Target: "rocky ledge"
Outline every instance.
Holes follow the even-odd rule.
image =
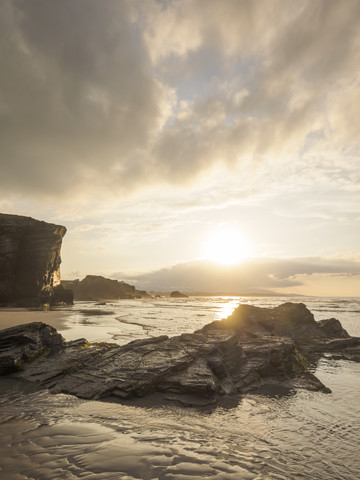
[[[350,337],[337,320],[333,319],[316,322],[311,312],[302,304],[287,303],[271,309],[241,305],[226,319],[209,324],[199,331],[170,338],[166,336],[134,341],[124,346],[113,344],[90,344],[84,339],[66,343],[53,328],[41,323],[28,324],[0,331],[0,372],[33,382],[56,393],[64,392],[88,399],[107,399],[127,401],[159,392],[166,400],[177,400],[186,405],[211,403],[224,396],[254,391],[270,386],[275,392],[283,389],[300,388],[330,392],[311,372],[317,359],[327,352],[337,357],[360,361],[360,338]]]

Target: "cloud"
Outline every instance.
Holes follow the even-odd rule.
[[[359,97],[360,85],[358,76],[360,31],[357,27],[360,16],[360,6],[357,0],[285,2],[278,0],[220,0],[148,1],[108,0],[103,3],[93,0],[3,0],[0,13],[1,60],[2,74],[0,79],[1,175],[0,184],[3,195],[38,198],[42,195],[57,197],[66,195],[101,198],[123,196],[134,190],[161,184],[179,185],[193,182],[215,165],[220,164],[231,170],[240,165],[245,169],[251,163],[265,166],[265,170],[256,171],[256,182],[266,185],[272,178],[266,174],[269,163],[277,179],[285,177],[295,185],[302,179],[311,180],[309,174],[311,167],[328,182],[334,181],[334,170],[328,167],[337,163],[336,182],[352,181],[358,146],[357,134],[360,116],[355,99]]]
[[[179,2],[146,2],[147,15],[145,23],[145,37],[149,45],[150,52],[154,62],[160,63],[169,56],[187,57],[207,45],[219,48],[228,56],[240,54],[244,57],[250,56],[264,48],[275,30],[281,25],[285,23],[288,11],[294,10],[294,6],[284,8],[283,2],[279,0],[246,2],[246,0],[229,0],[225,2],[221,0],[199,1],[186,0]],[[267,21],[271,18],[277,18],[276,23]]]
[[[100,178],[104,185],[113,174],[119,181],[122,170],[131,174],[137,150],[146,148],[152,136],[166,119],[169,91],[154,77],[145,44],[136,32],[127,1],[107,1],[106,7],[95,0],[58,1],[35,0],[31,2],[5,0],[1,10],[2,37],[0,95],[1,148],[3,153],[2,184],[3,189],[17,189],[31,193],[38,191],[53,192],[96,186]]]
[[[356,136],[356,126],[360,117],[356,106],[359,51],[360,34],[357,27],[360,16],[360,4],[352,0],[342,2],[316,1],[295,2],[259,1],[250,2],[213,0],[206,2],[172,2],[152,10],[152,21],[145,33],[151,54],[165,80],[189,97],[189,85],[196,85],[195,91],[190,89],[190,99],[180,111],[174,124],[160,136],[157,155],[162,163],[168,162],[171,172],[170,150],[177,152],[172,159],[180,178],[187,177],[216,161],[231,165],[249,158],[265,163],[271,160],[277,174],[296,184],[298,179],[309,178],[308,163],[330,182],[334,179],[329,168],[338,157],[338,178],[346,177],[356,160],[345,150],[350,135]],[[336,111],[329,117],[335,103],[338,107]],[[204,81],[203,74],[207,69],[208,79]],[[184,35],[193,29],[196,35]],[[291,167],[286,170],[283,166],[290,163]],[[213,55],[209,61],[209,49]],[[315,132],[320,134],[316,140]]]
[[[230,266],[223,266],[205,261],[197,261],[180,264],[142,275],[127,277],[122,273],[114,273],[111,277],[133,282],[148,290],[163,290],[168,291],[176,289],[195,292],[224,293],[240,293],[259,292],[277,289],[291,288],[296,291],[296,287],[302,286],[307,276],[315,275],[338,276],[360,276],[360,263],[354,260],[317,258],[269,259],[262,259],[250,259],[238,265]]]

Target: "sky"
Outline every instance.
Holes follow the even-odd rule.
[[[121,0],[2,0],[0,11],[0,212],[29,216],[68,227],[62,249],[62,278],[82,278],[88,273],[126,280],[149,290],[175,288],[198,291],[267,291],[336,296],[360,296],[360,2],[356,0]]]

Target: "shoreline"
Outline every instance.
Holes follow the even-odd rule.
[[[67,330],[71,327],[67,321],[68,317],[72,314],[67,310],[52,310],[48,311],[40,310],[30,310],[26,308],[6,307],[0,309],[0,330],[23,324],[34,322],[42,322],[52,326],[59,331]]]

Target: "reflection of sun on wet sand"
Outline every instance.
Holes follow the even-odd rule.
[[[75,307],[66,309],[45,311],[41,310],[29,310],[25,308],[0,308],[0,330],[14,326],[34,322],[42,322],[54,327],[67,341],[84,338],[90,341],[111,342],[118,342],[120,338],[122,344],[139,337],[139,332],[135,331],[135,337],[130,339],[126,336],[125,342],[119,334],[124,332],[124,328],[119,329],[119,327],[124,325],[113,318],[115,314],[113,311],[109,311],[97,309],[77,309]],[[130,333],[126,331],[126,335]]]
[[[2,308],[0,311],[0,329],[3,329],[22,324],[33,322],[43,322],[52,326],[59,331],[70,328],[68,324],[67,319],[71,313],[70,311],[61,310],[57,311],[35,311],[19,308]]]

